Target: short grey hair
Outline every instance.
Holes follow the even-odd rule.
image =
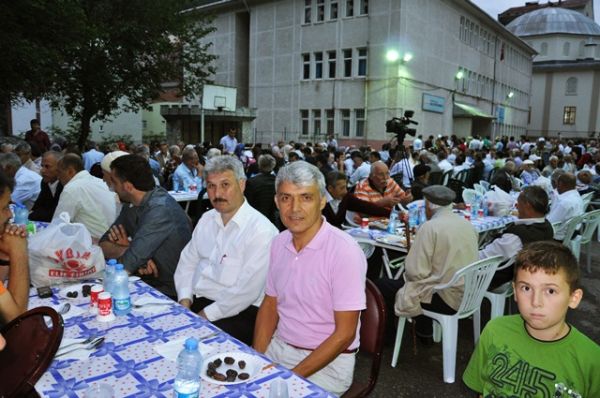
[[[553,155],[549,157],[549,161],[555,160],[557,161],[559,160],[558,156],[554,155]]]
[[[29,143],[25,142],[20,142],[15,146],[14,151],[17,155],[24,154],[30,154],[31,152],[31,147]]]
[[[0,166],[4,169],[8,166],[10,166],[16,170],[18,170],[21,166],[21,162],[20,158],[14,153],[13,152],[9,153],[0,153]]]
[[[50,156],[51,156],[58,161],[62,159],[63,155],[63,153],[58,151],[52,150],[50,150],[43,153],[42,158],[44,158]]]
[[[193,158],[196,153],[197,156],[197,154],[196,150],[192,147],[185,147],[182,152],[181,156],[183,161],[185,161]]]
[[[243,166],[240,160],[232,156],[226,155],[220,155],[222,156],[217,156],[210,159],[206,162],[203,173],[205,182],[209,174],[220,173],[227,171],[232,171],[234,174],[237,180],[246,180],[246,177]]]
[[[258,157],[258,167],[260,171],[264,173],[268,173],[272,172],[275,167],[276,163],[276,161],[274,157],[268,154],[263,154]]]
[[[220,149],[216,148],[210,148],[207,153],[206,156],[207,159],[210,159],[214,157],[222,155],[222,153]]]
[[[315,184],[318,186],[321,197],[326,197],[326,188],[324,176],[320,170],[315,166],[305,161],[290,162],[287,166],[281,168],[278,172],[275,183],[277,191],[281,183],[286,182],[290,182],[295,185],[300,186],[309,186]]]

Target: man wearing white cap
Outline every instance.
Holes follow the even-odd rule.
[[[103,174],[103,179],[111,191],[113,191],[113,187],[111,167],[110,166],[113,161],[118,158],[122,156],[129,155],[129,153],[122,151],[114,151],[105,155],[101,161],[101,167]]]
[[[540,175],[539,170],[535,167],[535,163],[533,159],[537,158],[537,156],[533,155],[528,159],[523,161],[522,166],[523,170],[520,176],[523,182],[526,186],[530,185],[538,179]]]

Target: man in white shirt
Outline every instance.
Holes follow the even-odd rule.
[[[179,303],[197,313],[240,340],[251,345],[257,312],[263,298],[269,259],[271,239],[279,233],[275,226],[263,215],[248,204],[243,195],[246,179],[242,163],[236,158],[229,156],[218,156],[209,160],[204,169],[207,193],[214,209],[204,213],[193,232],[191,240],[182,251],[174,276],[175,285]]]
[[[441,172],[445,173],[452,170],[453,169],[453,165],[447,160],[447,155],[445,151],[441,150],[442,151],[439,151],[437,155],[438,161],[438,167],[443,171]]]
[[[354,170],[349,179],[351,186],[356,185],[360,181],[368,177],[369,176],[371,167],[369,163],[365,161],[363,156],[360,151],[355,151],[351,153],[351,158],[354,166]]]
[[[92,238],[97,241],[109,228],[116,218],[116,200],[115,193],[111,192],[103,180],[92,176],[84,168],[82,159],[75,154],[66,154],[58,163],[58,177],[64,188],[54,214],[54,220],[63,212],[67,212],[70,217],[70,221],[84,224],[90,233]]]
[[[28,210],[31,210],[40,192],[41,185],[40,184],[42,178],[39,174],[32,171],[21,165],[21,162],[18,156],[14,153],[4,153],[0,155],[0,168],[2,168],[6,175],[15,180],[15,186],[12,192],[11,197],[12,202],[16,203],[20,203],[26,206]]]
[[[556,187],[558,195],[553,201],[549,214],[547,216],[548,221],[552,223],[561,222],[562,224],[555,230],[554,239],[561,241],[565,238],[566,229],[564,223],[573,217],[578,216],[584,213],[583,202],[580,195],[576,189],[576,177],[570,173],[565,173],[558,176]]]
[[[89,172],[94,164],[102,162],[105,154],[97,150],[97,144],[93,141],[89,141],[88,146],[87,144],[88,151],[82,154],[83,159],[84,168]]]
[[[17,144],[14,150],[15,154],[20,158],[22,166],[38,174],[42,173],[41,172],[40,167],[37,163],[32,160],[32,153],[30,144],[26,142],[22,142]]]
[[[237,146],[238,142],[236,137],[237,133],[237,129],[236,128],[233,128],[229,129],[228,134],[222,137],[219,144],[223,145],[223,149],[224,153],[234,154],[236,146]]]
[[[413,144],[413,150],[417,152],[421,151],[423,148],[423,146],[422,135],[418,135],[416,139],[414,139]]]
[[[468,149],[470,149],[476,151],[480,150],[482,147],[482,142],[479,138],[478,136],[474,136],[472,140],[469,143]]]

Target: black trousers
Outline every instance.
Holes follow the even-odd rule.
[[[405,282],[402,277],[397,280],[395,280],[385,277],[374,281],[384,297],[385,301],[390,313],[393,315],[394,313],[395,296],[399,289],[403,287]],[[431,311],[451,315],[457,313],[454,309],[446,304],[440,296],[436,292],[432,297],[431,303],[421,303],[422,308]],[[416,331],[418,336],[423,337],[431,337],[433,334],[433,320],[430,318],[423,315],[420,315],[414,318],[416,325]],[[395,315],[389,318],[395,326],[397,318]]]
[[[230,335],[250,346],[252,345],[254,329],[258,308],[251,304],[247,309],[232,317],[220,319],[216,321],[212,321],[212,323]],[[215,301],[201,297],[202,298],[195,297],[191,306],[191,310],[196,313],[198,313],[206,307]]]

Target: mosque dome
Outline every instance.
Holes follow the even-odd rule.
[[[517,36],[522,37],[561,33],[568,34],[591,36],[600,36],[600,25],[596,24],[595,21],[587,17],[579,12],[558,7],[545,7],[522,15],[510,22],[506,27],[510,31]]]

